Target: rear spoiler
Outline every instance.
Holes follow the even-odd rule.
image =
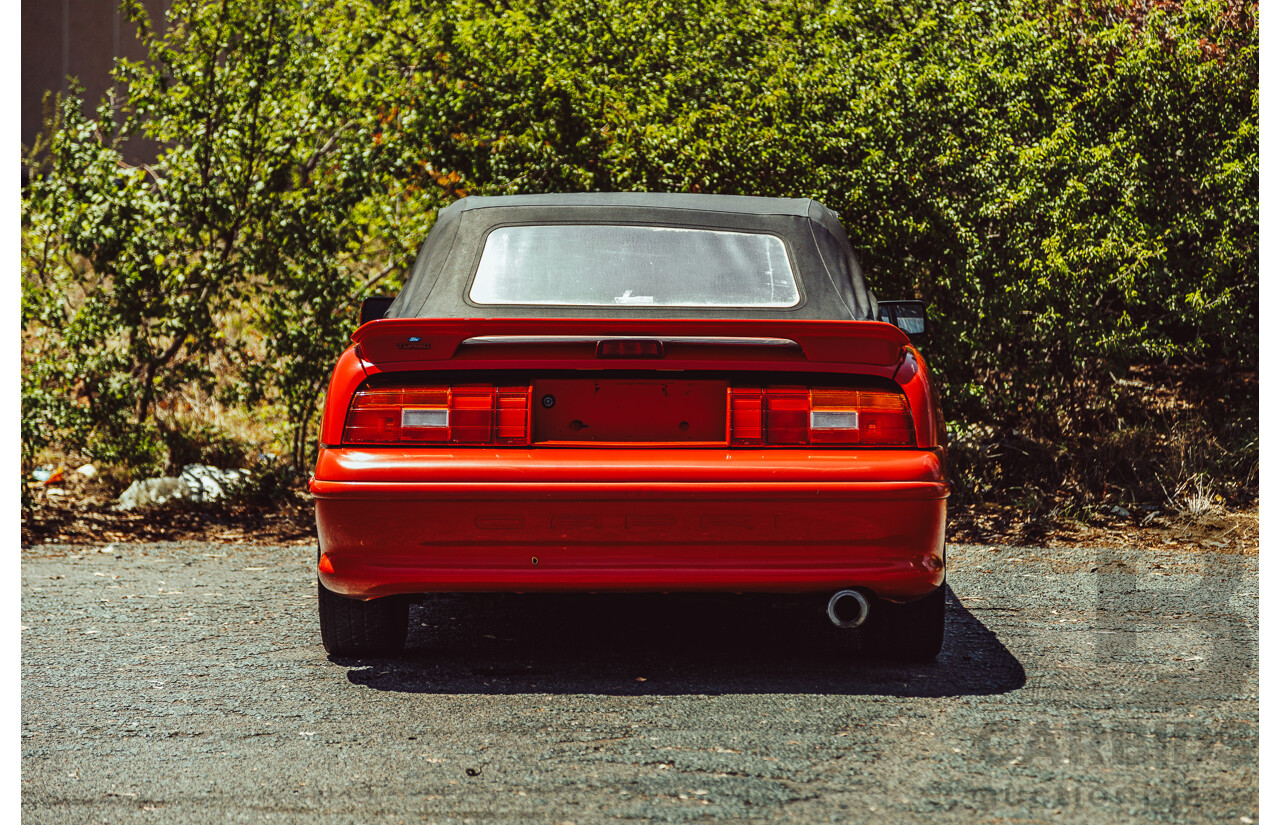
[[[375,364],[450,360],[464,342],[480,339],[532,342],[578,341],[615,339],[678,340],[687,343],[701,339],[710,344],[757,343],[763,345],[796,345],[808,361],[892,366],[900,361],[903,347],[909,344],[908,336],[894,325],[878,321],[755,319],[723,320],[691,319],[583,319],[579,318],[535,319],[383,319],[365,322],[352,336],[365,360]]]

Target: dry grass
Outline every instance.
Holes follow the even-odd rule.
[[[1259,512],[1256,507],[1240,510],[1232,510],[1218,503],[1208,514],[1194,517],[1187,514],[1158,514],[1150,518],[1136,518],[1100,510],[1088,518],[1060,519],[1056,521],[1029,519],[1026,513],[1016,506],[987,504],[952,512],[949,519],[948,541],[954,543],[1052,547],[1071,546],[1144,548],[1257,553],[1259,538]]]
[[[1120,509],[1148,521],[1156,514],[1208,516],[1221,510],[1244,511],[1257,503],[1257,374],[1230,369],[1228,364],[1139,366],[1105,390],[1114,396],[1107,402],[1099,402],[1096,420],[1079,425],[1056,440],[992,426],[970,427],[953,435],[950,451],[955,486],[953,503],[963,511],[990,505],[1019,507],[1023,528],[1031,535],[1070,521],[1088,522],[1096,513]]]

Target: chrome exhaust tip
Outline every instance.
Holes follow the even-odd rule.
[[[830,597],[827,606],[827,616],[836,627],[845,628],[856,628],[865,622],[870,610],[870,602],[861,591],[845,589],[837,592]]]

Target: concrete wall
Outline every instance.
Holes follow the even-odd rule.
[[[75,77],[86,89],[86,111],[94,110],[111,82],[110,73],[115,57],[145,58],[144,49],[136,37],[135,27],[120,16],[115,0],[21,0],[21,130],[23,147],[30,146],[43,126],[43,100],[46,92],[61,92],[67,90],[67,76]],[[161,28],[171,0],[143,0],[154,27]],[[140,161],[154,154],[154,148],[143,141],[135,141],[126,150],[130,160]]]

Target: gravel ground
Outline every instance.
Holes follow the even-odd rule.
[[[1252,822],[1258,818],[1257,552],[950,546],[948,638],[936,664],[905,667],[856,659],[824,624],[815,606],[763,597],[438,597],[412,610],[408,656],[397,660],[328,659],[320,646],[315,614],[314,547],[176,543],[41,547],[23,549],[22,812],[25,823],[384,822],[849,822]]]

